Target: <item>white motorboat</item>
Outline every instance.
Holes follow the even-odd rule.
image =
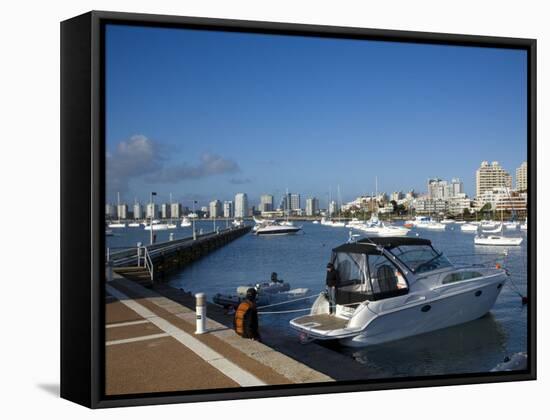
[[[131,222],[133,223],[129,223],[128,226],[129,227],[139,227],[140,225],[140,223],[138,222]]]
[[[504,227],[508,230],[517,230],[517,229],[519,226],[520,225],[519,222],[513,221],[509,221],[511,222],[505,222],[503,223]]]
[[[113,222],[108,224],[108,227],[112,229],[113,228],[125,228],[126,226],[126,224],[121,222]]]
[[[264,236],[284,235],[295,234],[301,230],[302,226],[293,226],[284,225],[278,222],[274,221],[265,221],[260,224],[255,226],[254,233],[255,235]]]
[[[153,231],[158,231],[167,230],[169,229],[168,224],[162,223],[156,223],[155,225],[154,220],[152,225],[149,225],[148,225],[144,227],[144,230],[151,230],[151,226]]]
[[[482,221],[481,224],[482,229],[493,229],[500,225],[500,224],[501,223],[490,220],[486,221]]]
[[[406,236],[409,232],[411,230],[404,227],[399,226],[387,225],[381,222],[380,226],[371,226],[373,227],[365,226],[358,227],[356,228],[364,232],[369,236],[386,237],[397,237]]]
[[[481,317],[491,310],[506,280],[506,270],[497,268],[455,266],[441,253],[435,250],[429,240],[409,237],[404,238],[370,238],[342,245],[334,249],[331,260],[339,274],[340,284],[337,290],[334,314],[330,314],[330,306],[326,292],[321,293],[312,305],[309,315],[297,317],[290,321],[291,328],[298,332],[302,341],[317,340],[338,340],[345,346],[368,346],[396,340],[471,321]]]
[[[430,224],[429,222],[426,226],[422,226],[428,229],[433,230],[441,231],[446,230],[446,225],[442,223],[433,221]]]
[[[319,224],[319,221],[317,220],[315,220],[311,223],[315,224]]]
[[[460,226],[461,231],[464,232],[477,232],[479,228],[479,226],[475,224],[471,223],[465,223]]]
[[[423,216],[417,216],[413,219],[409,220],[405,221],[405,222],[404,226],[407,227],[426,228],[430,225],[434,223],[435,223],[432,219],[431,217]]]
[[[502,224],[498,224],[493,228],[490,229],[484,228],[484,225],[481,225],[481,228],[483,233],[497,233],[502,232],[503,228],[503,226]]]
[[[181,221],[180,227],[190,227],[192,224],[188,217],[183,217]]]
[[[440,223],[445,224],[450,224],[455,223],[455,220],[453,219],[444,219],[440,221]]]
[[[324,218],[321,219],[321,224],[326,225],[324,226],[339,227],[345,227],[345,223],[340,221],[331,220]]]
[[[477,245],[503,246],[520,246],[524,238],[520,237],[507,237],[500,235],[489,235],[487,236],[476,236],[474,239],[474,244]]]
[[[461,224],[459,225],[466,224],[466,221],[462,220],[460,221],[455,221],[456,224]]]
[[[360,220],[357,218],[353,218],[344,226],[347,228],[359,228],[365,225],[366,224],[365,222]]]
[[[173,223],[168,223],[167,225],[167,229],[175,229],[177,228],[177,224]]]

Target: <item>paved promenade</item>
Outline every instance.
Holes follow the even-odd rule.
[[[241,338],[231,329],[208,318],[208,333],[200,335],[195,334],[195,314],[192,303],[185,305],[116,275],[114,279],[106,285],[106,391],[107,395],[193,390],[302,383],[327,382],[333,379],[261,343]],[[190,295],[186,301],[192,302]]]

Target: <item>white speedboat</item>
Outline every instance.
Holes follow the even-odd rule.
[[[315,224],[319,224],[319,221],[317,220],[315,220],[311,223]]]
[[[149,225],[148,225],[144,227],[144,230],[151,230],[151,226],[153,231],[158,231],[167,230],[169,229],[168,224],[162,223],[156,223],[155,225],[154,220],[152,225]]]
[[[321,220],[321,224],[326,225],[324,226],[339,227],[345,227],[345,223],[340,221],[330,220],[323,218]]]
[[[520,225],[519,222],[513,221],[509,221],[511,222],[505,222],[503,223],[504,227],[508,230],[517,230],[517,229],[519,226]]]
[[[481,225],[482,231],[484,233],[497,233],[502,232],[503,228],[503,226],[502,224],[498,224],[493,228],[488,229],[483,226],[485,225]]]
[[[265,236],[284,235],[295,234],[301,230],[303,226],[293,226],[284,225],[275,221],[264,221],[262,224],[254,226],[257,227],[254,231],[254,235]]]
[[[481,224],[482,229],[493,229],[499,226],[500,224],[499,222],[495,222],[495,221],[490,220],[488,221],[482,221]]]
[[[357,218],[353,218],[344,226],[347,228],[359,228],[365,225],[366,224],[365,222],[360,220]]]
[[[500,235],[489,235],[487,236],[476,236],[474,239],[474,244],[477,245],[503,246],[520,246],[524,238],[520,237],[507,237]]]
[[[131,222],[133,223],[129,223],[128,226],[129,227],[139,227],[140,225],[140,223],[138,222]]]
[[[190,227],[192,224],[188,217],[183,217],[181,221],[180,227]]]
[[[404,227],[408,227],[427,228],[430,224],[436,223],[430,218],[432,217],[422,216],[417,216],[413,219],[409,220],[405,221]]]
[[[309,315],[297,317],[290,321],[291,328],[298,332],[302,341],[317,340],[339,340],[342,344],[350,346],[367,346],[392,341],[467,322],[481,317],[491,310],[506,280],[506,270],[498,268],[491,268],[455,266],[444,255],[433,248],[429,239],[408,238],[370,238],[342,245],[334,249],[331,260],[339,274],[340,285],[337,289],[335,311],[331,314],[326,293],[321,293],[312,305]]]
[[[446,230],[446,225],[442,223],[433,221],[430,224],[429,222],[426,226],[422,226],[428,229],[433,230],[441,231]]]
[[[456,224],[461,224],[459,225],[466,224],[466,221],[462,220],[460,221],[455,221]]]
[[[175,229],[177,228],[177,224],[173,223],[168,223],[167,225],[167,229]]]
[[[477,232],[479,228],[479,226],[471,223],[461,224],[460,228],[462,232],[471,232],[469,233]]]
[[[411,230],[404,227],[399,226],[387,225],[381,222],[380,226],[375,226],[371,227],[365,226],[358,227],[356,228],[364,232],[369,236],[386,237],[397,237],[406,236],[409,232]]]
[[[126,226],[126,224],[121,222],[113,222],[115,223],[110,223],[109,222],[108,227],[112,229],[113,228],[125,228]]]

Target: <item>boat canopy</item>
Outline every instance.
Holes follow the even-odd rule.
[[[362,239],[356,242],[348,243],[339,246],[333,249],[333,252],[340,253],[340,252],[349,253],[374,254],[380,254],[379,246],[389,250],[396,247],[405,246],[426,245],[431,247],[431,241],[426,239],[406,237],[373,237],[366,239]]]

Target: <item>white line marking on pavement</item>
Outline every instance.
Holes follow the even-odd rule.
[[[133,300],[117,289],[107,284],[106,286],[107,291],[118,299],[122,303],[144,318],[148,320],[160,329],[168,334],[192,351],[208,363],[241,386],[255,386],[266,385],[266,383],[229,360],[189,334],[162,318],[161,318],[144,306]]]
[[[114,340],[106,342],[106,346],[109,346],[121,344],[130,343],[161,338],[170,336],[170,334],[166,333],[157,333],[159,334],[154,334],[125,339]]]
[[[139,320],[133,321],[123,322],[112,324],[110,324],[106,325],[106,328],[110,328],[123,327],[128,326],[141,324],[146,323],[150,322],[149,321],[144,319],[145,320]]]

